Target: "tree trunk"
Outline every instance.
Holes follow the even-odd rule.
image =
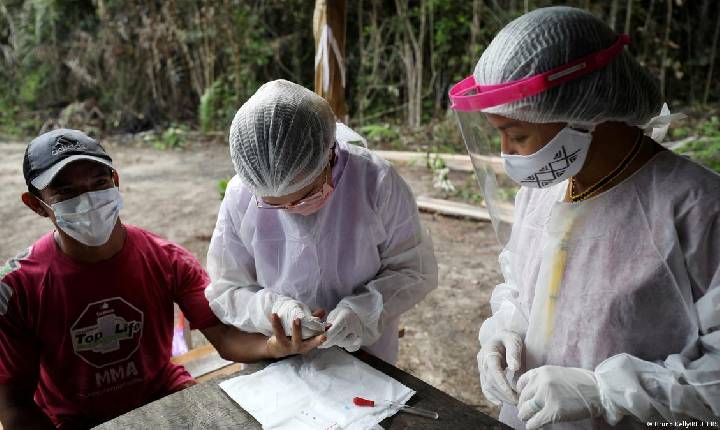
[[[624,33],[628,34],[628,36],[631,32],[632,9],[633,4],[633,0],[627,0],[626,5],[626,11],[624,27]]]
[[[365,45],[364,30],[364,21],[363,17],[364,13],[364,0],[360,0],[356,2],[357,7],[356,11],[358,26],[358,40],[357,45],[359,61],[358,60],[360,71],[358,75],[364,71],[364,68],[367,63],[367,53]],[[367,95],[365,91],[365,94],[357,94],[357,111],[353,113],[357,116],[360,124],[364,123],[364,103],[361,102]]]
[[[316,0],[313,21],[313,26],[315,42],[315,92],[325,98],[330,105],[337,119],[347,122],[348,116],[345,98],[346,76],[345,62],[346,16],[346,0]]]
[[[610,13],[609,25],[613,30],[617,30],[616,19],[619,7],[619,0],[612,0],[611,4]]]
[[[662,45],[661,54],[660,82],[662,99],[666,99],[666,79],[667,57],[668,45],[669,45],[672,20],[672,14],[673,0],[666,0],[667,9],[666,10],[666,16],[664,36]]]
[[[470,30],[470,51],[473,55],[477,55],[479,53],[477,51],[478,41],[481,29],[481,17],[484,4],[483,0],[473,0],[472,7],[472,24]],[[477,59],[473,59],[474,62]]]
[[[650,2],[646,12],[646,16],[644,24],[642,28],[642,32],[644,41],[643,48],[643,52],[640,58],[640,63],[644,65],[646,62],[650,45],[653,39],[650,35],[650,26],[652,22],[652,18],[655,2],[655,0],[650,0]]]
[[[717,46],[718,38],[720,34],[720,6],[718,6],[718,11],[717,16],[715,22],[716,23],[711,49],[710,61],[708,70],[706,78],[705,87],[703,97],[703,104],[706,105],[708,101],[714,68]]]
[[[417,34],[413,30],[413,26],[410,21],[410,16],[407,3],[401,0],[396,0],[396,9],[404,30],[402,34],[402,59],[406,74],[406,87],[408,107],[407,108],[407,122],[410,127],[420,127],[422,118],[422,102],[423,68],[424,43],[426,30],[427,12],[427,1],[421,0],[419,6],[419,15],[420,23]]]

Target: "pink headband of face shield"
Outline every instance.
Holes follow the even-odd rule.
[[[605,66],[623,51],[624,45],[630,44],[630,37],[626,34],[621,34],[617,40],[609,47],[540,74],[526,78],[506,83],[491,85],[477,85],[473,74],[454,85],[449,92],[449,97],[452,103],[452,109],[465,112],[478,111],[499,105],[513,102],[537,94],[566,82],[590,73]]]

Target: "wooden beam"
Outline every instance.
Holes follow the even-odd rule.
[[[418,196],[417,199],[418,210],[429,212],[438,213],[449,216],[473,219],[480,221],[490,221],[491,219],[486,208],[471,205],[464,203],[432,198],[425,196]]]
[[[491,218],[486,207],[473,205],[465,203],[422,196],[418,196],[416,199],[419,210],[427,212],[438,213],[444,215],[471,219],[479,221],[491,221]],[[512,204],[508,202],[495,202],[498,210],[498,218],[503,222],[513,224],[513,214],[514,208]]]
[[[183,365],[191,376],[198,378],[234,364],[233,362],[222,359],[219,354],[211,344],[193,349],[184,354],[172,358],[171,361],[175,364]]]
[[[440,157],[449,169],[455,171],[470,173],[474,171],[470,157],[467,155],[439,153],[429,153],[406,151],[398,151],[372,150],[377,154],[386,160],[393,162],[425,162],[428,156],[432,158],[435,157]],[[476,156],[477,159],[488,163],[496,174],[505,174],[502,158],[494,156]]]

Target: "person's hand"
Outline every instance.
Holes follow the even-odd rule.
[[[529,371],[520,377],[517,385],[520,395],[518,404],[519,418],[526,422],[527,430],[538,429],[547,424],[560,422],[573,421],[602,416],[605,410],[603,406],[595,377],[593,372],[585,369],[546,365]]]
[[[481,387],[484,396],[492,403],[499,405],[503,402],[517,405],[517,395],[506,378],[506,368],[517,372],[520,368],[523,341],[519,334],[504,330],[498,333],[482,346],[477,356]]]
[[[326,334],[327,340],[320,348],[328,348],[335,345],[344,348],[350,352],[357,351],[362,345],[363,326],[357,314],[347,307],[339,306],[330,312],[326,320],[330,327]]]
[[[292,337],[288,338],[284,330],[282,321],[276,313],[271,316],[274,335],[268,338],[266,345],[267,353],[268,357],[275,359],[297,354],[303,354],[321,345],[327,338],[323,335],[315,336],[307,340],[303,341],[301,334],[301,322],[298,318],[292,322]]]
[[[302,339],[307,339],[325,332],[326,324],[322,322],[321,318],[316,316],[311,311],[308,306],[296,300],[281,295],[273,304],[272,313],[279,316],[283,326],[284,333],[291,333],[293,329],[293,322],[298,318],[301,322],[301,333]]]

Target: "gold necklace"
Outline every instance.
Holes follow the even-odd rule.
[[[611,181],[618,177],[631,163],[637,155],[641,147],[643,132],[640,130],[637,138],[632,149],[625,157],[618,166],[604,177],[581,193],[575,195],[576,182],[574,177],[571,178],[570,198],[572,202],[579,202],[585,200],[590,197]]]

